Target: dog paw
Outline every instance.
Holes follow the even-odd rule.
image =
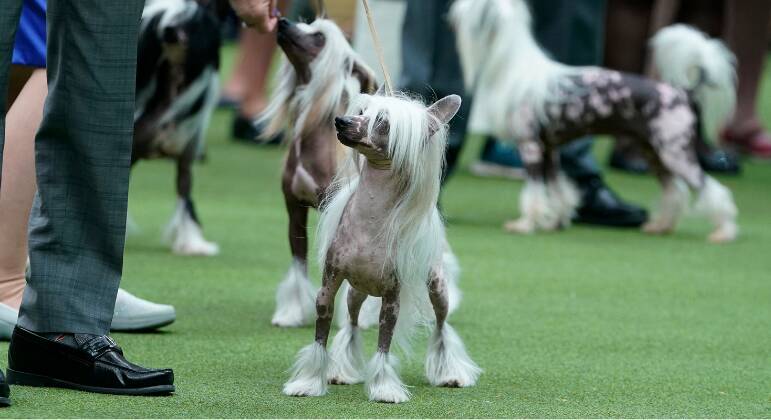
[[[186,256],[200,256],[207,257],[219,255],[219,246],[215,243],[201,240],[203,241],[192,241],[185,243],[177,243],[173,246],[172,251],[175,255]]]
[[[535,230],[534,224],[530,221],[523,218],[515,220],[511,220],[504,223],[503,228],[505,232],[516,234],[532,234]]]
[[[301,311],[299,307],[297,308],[285,308],[282,310],[277,309],[272,318],[271,323],[274,327],[289,328],[298,328],[311,325],[313,321]]]
[[[291,381],[284,384],[283,393],[288,396],[305,397],[317,397],[325,395],[327,392],[326,387],[319,384],[315,384],[310,381],[304,381],[301,380],[297,381]]]
[[[364,381],[360,378],[352,378],[337,375],[328,378],[328,383],[334,385],[352,385],[361,383]]]
[[[720,244],[733,242],[736,238],[736,234],[728,230],[722,229],[718,229],[710,234],[708,238],[708,242],[715,244]]]
[[[641,228],[643,232],[648,234],[659,235],[668,234],[672,232],[672,227],[667,224],[660,221],[653,220],[644,224]]]

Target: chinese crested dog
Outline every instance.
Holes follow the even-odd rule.
[[[451,8],[451,19],[455,28],[466,84],[476,99],[470,122],[473,131],[492,133],[504,138],[515,139],[525,165],[527,177],[520,199],[520,219],[504,224],[507,231],[529,234],[537,229],[554,230],[568,225],[578,202],[578,194],[559,169],[558,148],[571,140],[590,134],[627,135],[638,141],[663,187],[663,195],[658,213],[642,227],[645,232],[657,234],[671,233],[688,203],[688,192],[683,184],[698,195],[696,208],[707,215],[715,227],[708,238],[713,242],[730,242],[738,235],[737,210],[730,191],[703,171],[698,163],[695,148],[698,135],[715,141],[719,129],[732,114],[735,103],[735,81],[734,56],[724,45],[687,26],[677,25],[662,29],[651,41],[654,60],[662,82],[596,67],[572,67],[553,61],[537,44],[531,32],[531,15],[524,0],[457,0]]]
[[[301,23],[297,24],[280,18],[277,34],[278,42],[285,56],[279,71],[279,83],[261,120],[268,126],[263,137],[268,139],[283,130],[290,148],[282,172],[282,188],[289,217],[289,242],[293,259],[289,269],[277,291],[276,306],[272,321],[275,326],[294,327],[311,324],[315,313],[314,299],[317,289],[310,281],[307,274],[307,256],[308,252],[307,225],[309,208],[318,208],[345,154],[335,135],[334,117],[345,113],[351,101],[362,92],[371,93],[377,88],[374,74],[352,49],[339,27],[330,20],[320,17],[309,24]]]
[[[284,394],[298,396],[319,396],[327,393],[327,384],[352,384],[364,381],[369,400],[396,403],[408,401],[410,394],[398,375],[397,359],[389,352],[394,335],[401,344],[413,326],[429,319],[429,301],[432,306],[436,322],[430,341],[425,367],[428,380],[434,386],[463,387],[474,385],[481,371],[468,355],[460,338],[446,321],[448,313],[448,281],[442,255],[448,251],[443,222],[437,209],[442,162],[446,139],[446,125],[458,110],[461,102],[457,95],[448,96],[427,108],[421,103],[401,97],[361,95],[351,115],[335,119],[339,142],[353,149],[349,163],[354,170],[340,170],[323,209],[319,227],[319,260],[323,267],[323,283],[316,300],[317,315],[315,341],[300,351],[289,380],[283,387]],[[360,333],[357,322],[360,309],[368,296],[382,297],[377,352],[365,367]],[[335,337],[328,354],[326,348],[333,316],[335,296],[345,279],[350,285],[347,297],[349,320]]]
[[[219,82],[218,78],[220,38],[219,21],[212,6],[206,6],[192,0],[155,0],[148,2],[143,12],[140,26],[133,150],[131,165],[143,159],[167,158],[176,161],[177,167],[176,185],[178,202],[175,212],[166,230],[166,237],[174,254],[185,255],[212,256],[219,252],[217,244],[206,241],[191,197],[192,181],[192,164],[203,152],[205,133],[219,97]]]

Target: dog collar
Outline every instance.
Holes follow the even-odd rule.
[[[389,160],[374,160],[367,158],[368,163],[374,168],[380,170],[389,170],[392,168],[391,161]]]

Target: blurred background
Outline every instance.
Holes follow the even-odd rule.
[[[220,255],[208,259],[173,256],[159,237],[174,208],[174,164],[161,160],[142,161],[132,173],[129,210],[138,228],[127,239],[123,286],[136,294],[176,306],[178,322],[155,334],[115,334],[134,356],[154,366],[175,366],[179,392],[172,398],[106,400],[98,396],[49,391],[45,404],[19,404],[15,416],[88,416],[98,406],[102,417],[484,417],[767,417],[771,352],[771,257],[771,146],[766,129],[771,123],[771,70],[767,64],[771,1],[763,0],[565,0],[562,7],[550,7],[545,0],[533,0],[552,13],[572,13],[594,24],[574,26],[570,20],[558,21],[557,27],[591,33],[588,37],[568,36],[572,42],[594,41],[593,63],[638,73],[646,73],[646,40],[656,27],[675,21],[698,23],[703,30],[738,46],[741,112],[719,143],[706,146],[702,157],[715,175],[733,191],[740,211],[741,236],[737,242],[719,247],[704,242],[708,227],[703,220],[687,217],[671,236],[645,236],[636,229],[611,229],[582,224],[560,232],[517,237],[502,232],[501,222],[517,215],[522,163],[508,142],[454,131],[455,171],[442,192],[441,207],[447,220],[449,240],[461,262],[464,305],[452,319],[475,359],[486,371],[478,387],[451,391],[431,389],[422,378],[420,356],[403,362],[404,381],[421,387],[409,405],[373,405],[361,399],[361,387],[334,387],[334,395],[323,399],[291,399],[279,393],[294,352],[308,341],[310,329],[276,329],[270,325],[276,287],[290,259],[286,235],[287,217],[279,181],[287,147],[254,141],[263,128],[253,123],[267,104],[281,55],[273,36],[243,30],[233,17],[221,28],[228,39],[222,51],[222,99],[206,136],[206,158],[195,166],[194,193],[207,238],[220,244]],[[398,86],[412,88],[429,97],[435,92],[462,93],[463,86],[442,53],[455,44],[444,16],[448,0],[370,0],[389,68]],[[614,204],[634,203],[632,209],[654,209],[659,187],[631,150],[604,136],[586,149],[601,173],[588,188],[607,188],[622,196]],[[325,0],[330,15],[350,37],[355,48],[381,77],[359,0]],[[280,1],[285,17],[313,20],[312,1]],[[365,348],[374,348],[376,331],[364,332]],[[310,278],[318,285],[319,270],[311,258]],[[317,214],[311,211],[309,234],[313,243]],[[566,50],[588,55],[590,49],[568,46]],[[182,348],[184,357],[158,348]],[[33,398],[22,389],[14,398]],[[404,64],[405,48],[414,56]],[[425,348],[421,338],[414,348]]]

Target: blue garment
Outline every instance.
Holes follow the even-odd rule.
[[[14,46],[12,60],[13,64],[42,68],[46,67],[46,0],[24,0]]]

